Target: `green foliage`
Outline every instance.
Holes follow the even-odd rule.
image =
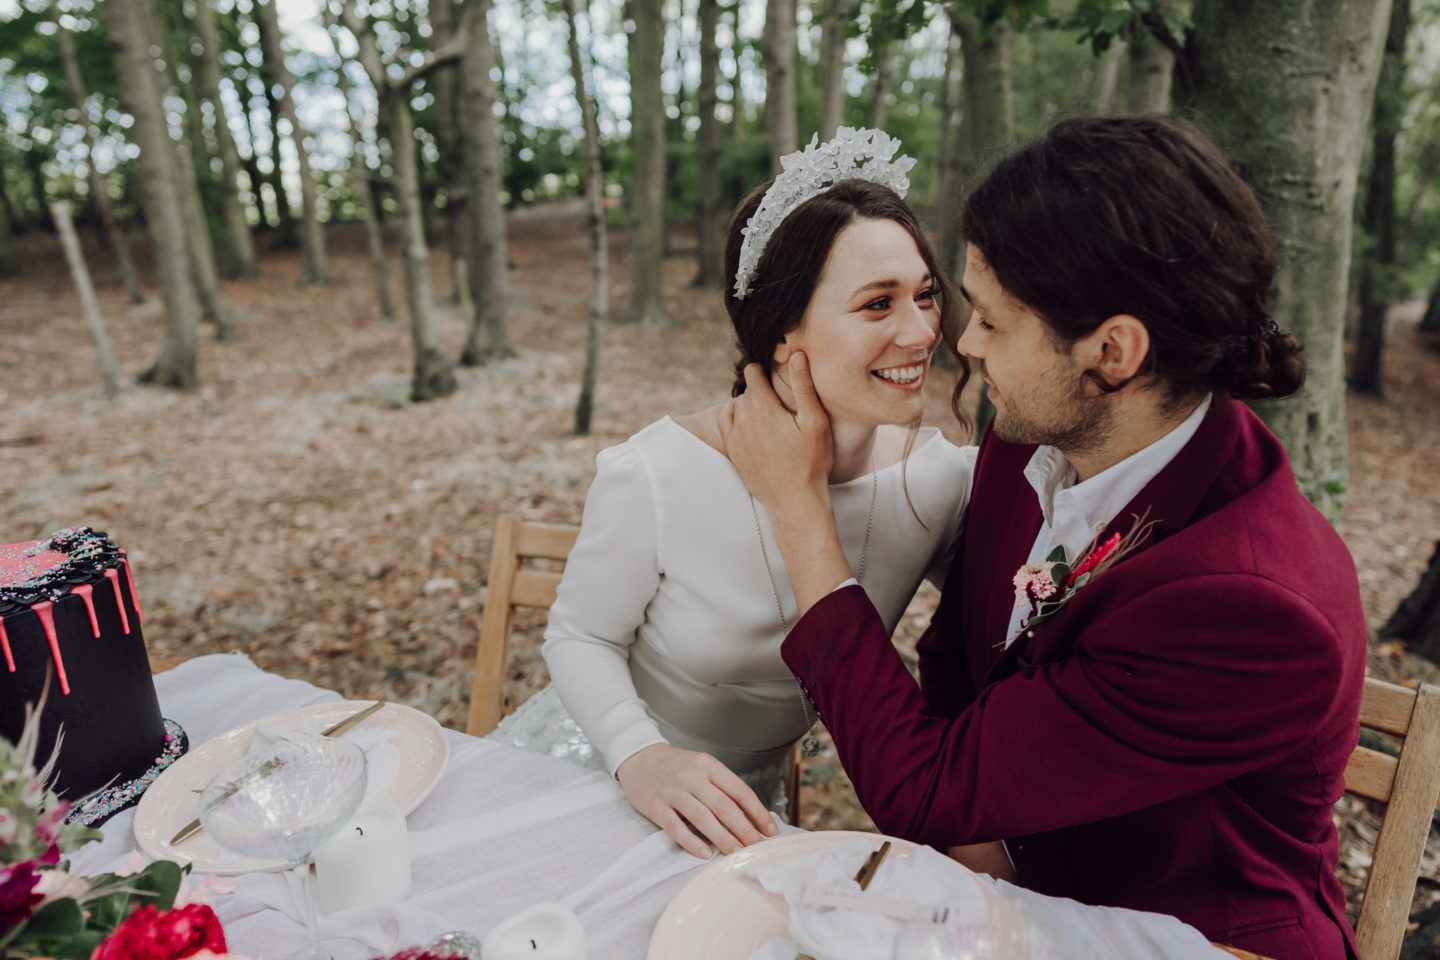
[[[1088,42],[1096,55],[1103,53],[1117,39],[1132,41],[1141,37],[1152,36],[1168,46],[1182,47],[1191,24],[1188,16],[1174,0],[1079,0],[1074,12],[1067,17],[1056,18],[1055,23],[1061,27],[1078,29],[1080,43]]]

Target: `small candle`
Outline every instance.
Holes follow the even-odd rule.
[[[569,909],[559,903],[540,903],[504,921],[492,930],[483,942],[481,954],[484,960],[585,960],[586,955],[583,930],[577,916]]]
[[[398,807],[390,803],[376,803],[361,809],[348,824],[315,852],[317,891],[320,910],[325,913],[405,899],[411,891],[412,880],[405,819]]]

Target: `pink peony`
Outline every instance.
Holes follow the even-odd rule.
[[[227,948],[222,927],[213,910],[207,905],[188,905],[161,913],[152,904],[135,909],[96,949],[90,960],[184,960],[205,951],[223,955]]]
[[[34,861],[27,861],[16,864],[0,867],[0,935],[28,919],[35,909],[44,899],[44,894],[34,892],[39,880]]]

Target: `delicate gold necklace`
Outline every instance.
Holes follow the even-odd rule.
[[[812,710],[813,703],[802,685],[796,679],[806,731],[801,740],[801,752],[806,757],[814,757],[820,752],[820,742],[813,732],[819,713]],[[749,494],[750,505],[764,565],[776,605],[778,618],[784,632],[788,634],[788,621],[785,615],[760,524],[754,496]],[[863,583],[878,491],[878,472],[872,456],[872,493],[860,560],[857,569],[856,577],[857,583]]]

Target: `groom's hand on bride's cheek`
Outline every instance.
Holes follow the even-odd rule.
[[[725,451],[752,494],[769,508],[777,506],[781,497],[806,491],[817,494],[828,504],[828,479],[833,457],[829,418],[815,391],[804,354],[796,352],[785,369],[797,409],[792,413],[781,404],[762,366],[750,363],[745,369],[746,390],[721,413],[719,427]]]
[[[708,859],[711,843],[725,855],[777,833],[773,818],[749,786],[714,757],[704,753],[685,750],[666,744],[655,744],[641,750],[624,761],[615,773],[632,806],[662,829],[686,851],[700,859]]]

